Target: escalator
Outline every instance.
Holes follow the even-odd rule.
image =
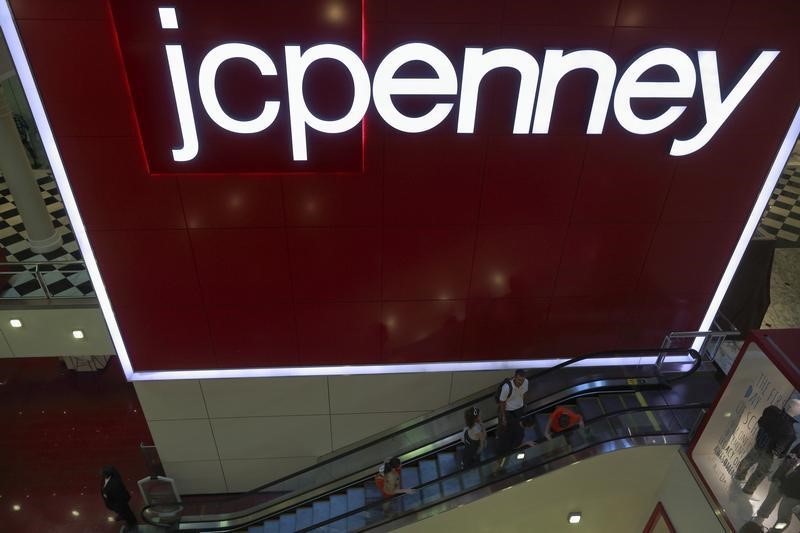
[[[602,353],[573,359],[531,375],[528,402],[525,408],[526,441],[535,444],[499,457],[490,445],[474,468],[460,469],[460,451],[464,409],[477,405],[485,414],[496,413],[495,386],[473,395],[429,415],[374,436],[319,460],[318,464],[240,495],[214,501],[186,502],[180,531],[247,531],[251,533],[336,532],[391,529],[446,510],[549,471],[598,454],[638,445],[686,444],[719,387],[718,369],[712,363],[702,362],[696,351],[672,350]],[[403,460],[402,486],[417,488],[414,493],[383,500],[373,480],[378,465],[395,454]],[[547,440],[543,433],[549,414],[557,405],[567,405],[583,416],[585,425]],[[593,361],[612,356],[620,358],[621,366],[593,366]],[[497,419],[483,420],[492,438]],[[657,355],[668,355],[665,362],[657,361]]]

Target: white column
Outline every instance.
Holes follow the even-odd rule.
[[[56,249],[62,245],[61,236],[57,234],[51,220],[15,124],[12,111],[9,107],[2,88],[0,88],[0,169],[14,199],[15,204],[27,232],[31,250],[35,253],[45,253]]]

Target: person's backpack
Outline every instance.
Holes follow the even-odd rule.
[[[379,467],[377,472],[374,478],[374,481],[376,486],[383,496],[386,496],[386,493],[384,491],[385,481],[384,462]]]
[[[771,437],[775,437],[781,434],[782,426],[782,410],[774,405],[766,407],[758,421],[758,425]]]
[[[503,388],[507,383],[509,386],[509,396],[513,391],[512,380],[509,378],[505,378],[498,387],[495,393],[494,398],[497,403],[501,403],[500,397],[502,393]]]

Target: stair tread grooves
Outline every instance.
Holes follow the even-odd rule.
[[[296,511],[296,525],[297,529],[301,529],[310,526],[313,522],[313,513],[311,508],[301,508]]]
[[[280,533],[293,533],[296,528],[296,517],[294,513],[290,513],[279,516],[279,529]]]

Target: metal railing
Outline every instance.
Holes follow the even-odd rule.
[[[703,339],[702,347],[697,351],[709,361],[714,361],[719,350],[723,342],[730,337],[739,337],[741,333],[724,315],[718,314],[712,324],[712,329],[708,331],[679,331],[666,334],[662,343],[661,348],[666,350],[678,347],[682,341],[687,344],[698,339]],[[667,353],[661,353],[657,361],[656,366],[660,368],[664,361]]]
[[[0,300],[6,299],[17,300],[37,299],[80,298],[95,298],[94,289],[85,294],[79,290],[68,290],[77,287],[69,281],[68,277],[77,274],[86,273],[86,281],[90,281],[84,261],[54,261],[50,262],[0,262]],[[65,279],[69,286],[62,290]],[[24,286],[24,293],[18,291]]]

